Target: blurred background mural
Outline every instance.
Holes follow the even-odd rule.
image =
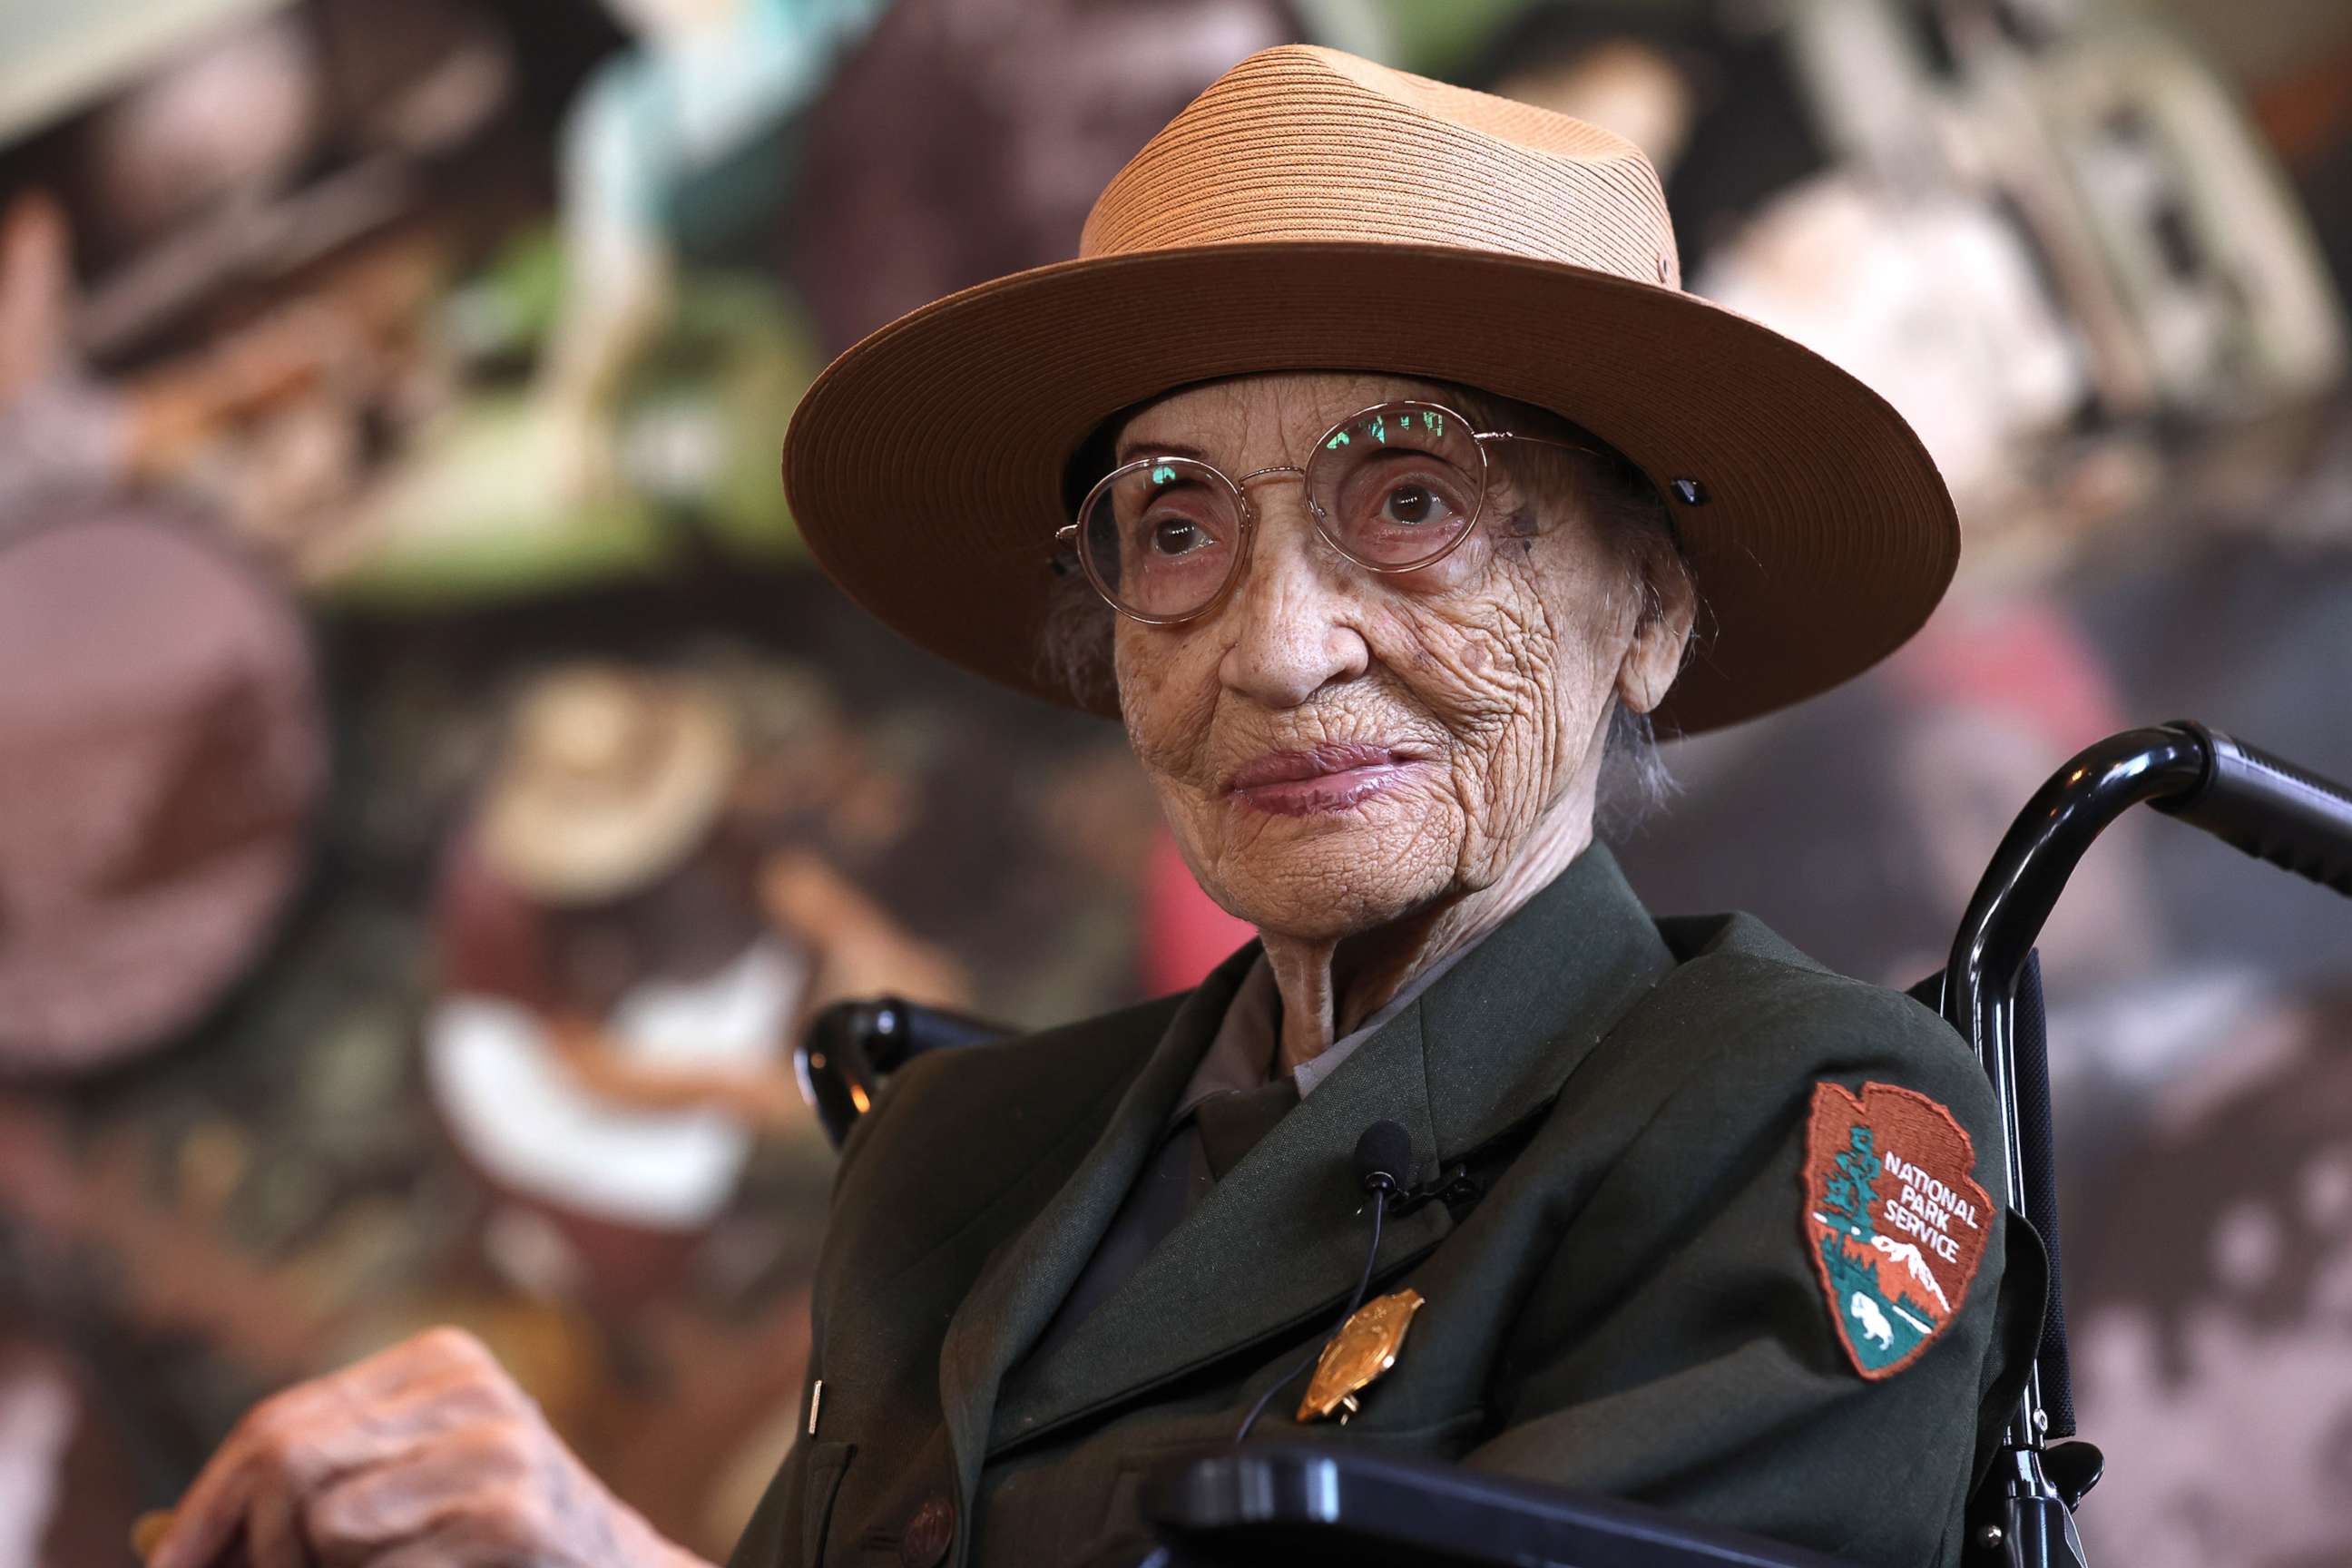
[[[1969,532],[1961,582],[1926,635],[1871,677],[1786,715],[1668,750],[1679,793],[1614,837],[1654,908],[1752,910],[1833,966],[1900,984],[1937,967],[1975,875],[2031,789],[2077,747],[2124,725],[2193,715],[2339,777],[2352,776],[2352,429],[2344,300],[2352,280],[2352,8],[2325,0],[9,0],[0,7],[0,1568],[126,1563],[129,1520],[170,1499],[252,1398],[442,1320],[476,1329],[614,1486],[673,1537],[721,1555],[791,1438],[831,1158],[781,1048],[814,1006],[888,988],[1035,1026],[1187,984],[1243,934],[1192,889],[1116,733],[935,665],[868,623],[805,563],[773,476],[782,426],[824,358],[904,310],[982,278],[1067,255],[1096,189],[1183,100],[1247,51],[1305,37],[1574,112],[1633,135],[1664,171],[1694,286],[1832,355],[1899,405],[1946,467]],[[2087,862],[2046,939],[2084,1427],[2112,1458],[2082,1524],[2106,1563],[2352,1564],[2352,910],[2152,816],[2120,828]]]

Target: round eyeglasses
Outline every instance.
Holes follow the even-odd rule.
[[[1214,606],[1239,574],[1256,522],[1244,487],[1276,475],[1297,475],[1303,481],[1309,513],[1319,535],[1342,556],[1368,571],[1387,574],[1423,569],[1447,557],[1471,535],[1485,510],[1491,443],[1517,440],[1569,450],[1588,450],[1570,443],[1507,431],[1478,431],[1459,413],[1433,402],[1397,401],[1370,406],[1336,424],[1318,437],[1304,467],[1286,465],[1255,469],[1236,480],[1204,460],[1171,454],[1142,457],[1118,466],[1096,484],[1055,538],[1075,550],[1082,569],[1097,591],[1119,612],[1145,624],[1170,625],[1194,618]]]

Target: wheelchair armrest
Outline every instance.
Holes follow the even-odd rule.
[[[1464,1469],[1456,1466],[1320,1446],[1266,1443],[1209,1457],[1168,1462],[1145,1475],[1140,1506],[1162,1546],[1148,1562],[1168,1568],[1253,1568],[1256,1564],[1344,1563],[1365,1568],[1509,1568],[1535,1563],[1567,1568],[1839,1568],[1837,1559],[1696,1522],[1636,1504]]]

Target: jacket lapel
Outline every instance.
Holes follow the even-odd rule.
[[[1549,1100],[1614,1023],[1673,966],[1673,958],[1608,852],[1596,845],[1355,1051],[1231,1172],[1122,1285],[1050,1355],[1020,1370],[992,1423],[993,1447],[1022,1441],[1343,1305],[1362,1268],[1368,1226],[1353,1173],[1353,1149],[1366,1125],[1386,1117],[1407,1128],[1423,1178],[1502,1132]],[[1433,1247],[1452,1226],[1444,1205],[1429,1203],[1385,1228],[1376,1268],[1382,1272]],[[1087,1193],[1086,1241],[1057,1282],[1035,1316],[1041,1325],[1101,1233],[1126,1186],[1106,1168],[1089,1168],[1073,1186],[1095,1176],[1109,1190]],[[1223,1003],[1192,1024],[1213,1034]],[[1149,1145],[1161,1128],[1150,1123],[1139,1135]],[[1131,1180],[1139,1154],[1121,1167]]]
[[[1424,993],[1420,1005],[1438,1157],[1451,1163],[1497,1136],[1550,1100],[1621,1019],[1675,966],[1674,955],[1607,847],[1595,842],[1567,870]]]
[[[1369,1233],[1364,1196],[1353,1183],[1352,1151],[1365,1126],[1384,1117],[1402,1121],[1423,1150],[1434,1135],[1422,1079],[1418,1031],[1407,1011],[1359,1050],[1233,1168],[1118,1289],[1078,1325],[1053,1354],[1022,1369],[998,1415],[993,1434],[998,1446],[1021,1440],[1341,1304],[1362,1269]],[[1383,1265],[1419,1252],[1441,1238],[1452,1223],[1442,1205],[1429,1205],[1385,1228],[1380,1254]]]
[[[1254,941],[1226,960],[1186,999],[1076,1171],[1028,1224],[990,1258],[953,1314],[943,1337],[940,1362],[942,1411],[968,1496],[975,1483],[1000,1381],[1007,1368],[1034,1342],[1091,1256],[1129,1189],[1160,1142],[1179,1095],[1215,1033],[1231,996],[1260,952]]]

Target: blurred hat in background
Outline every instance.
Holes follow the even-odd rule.
[[[481,850],[494,872],[522,892],[554,904],[594,903],[627,895],[675,868],[706,839],[727,803],[738,769],[741,746],[732,714],[714,689],[688,677],[581,665],[543,675],[524,692],[514,711],[507,748],[488,784],[481,816]]]
[[[258,959],[307,871],[311,821],[325,792],[328,743],[313,655],[293,599],[177,510],[114,502],[0,537],[0,1067],[49,1069],[104,1066],[196,1023]]]

